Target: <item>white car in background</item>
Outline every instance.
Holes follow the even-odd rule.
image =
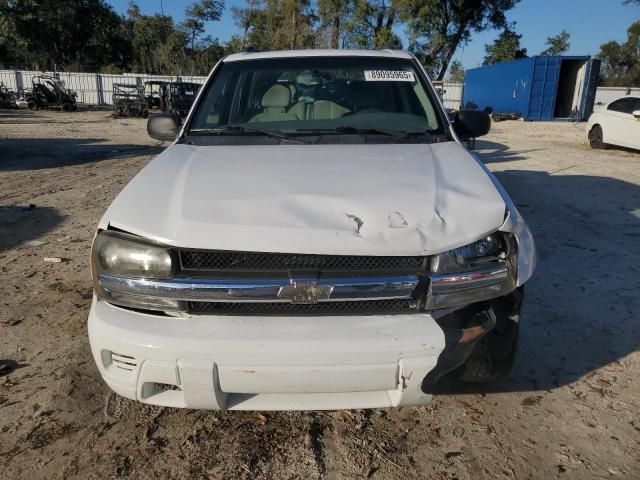
[[[609,104],[600,111],[593,113],[589,119],[587,129],[589,141],[592,148],[597,149],[606,148],[607,145],[613,145],[640,150],[640,96],[627,96],[614,101]]]

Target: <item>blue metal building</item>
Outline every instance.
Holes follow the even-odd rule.
[[[600,67],[600,61],[587,56],[536,56],[518,60],[472,69],[466,71],[463,104],[466,108],[472,107],[499,115],[514,115],[530,121],[571,120],[586,121],[593,110]]]

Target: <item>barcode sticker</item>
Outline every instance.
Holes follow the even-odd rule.
[[[414,72],[402,71],[376,70],[371,70],[369,71],[364,71],[366,81],[398,81],[415,82]]]

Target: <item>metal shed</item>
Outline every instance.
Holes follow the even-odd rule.
[[[497,115],[515,115],[529,121],[572,120],[585,121],[593,111],[600,67],[600,61],[588,56],[537,56],[468,70],[465,75],[465,87],[463,101],[465,107],[475,107]]]

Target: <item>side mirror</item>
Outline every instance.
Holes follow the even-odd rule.
[[[147,124],[147,131],[150,137],[162,141],[171,141],[175,140],[179,130],[177,122],[175,118],[172,114],[162,113],[161,114],[155,115],[149,118]]]
[[[640,120],[640,110],[636,110],[632,112],[632,114],[636,119]]]
[[[491,118],[486,112],[478,110],[461,110],[456,113],[453,121],[453,125],[456,133],[462,141],[486,135],[490,131],[491,123]]]

